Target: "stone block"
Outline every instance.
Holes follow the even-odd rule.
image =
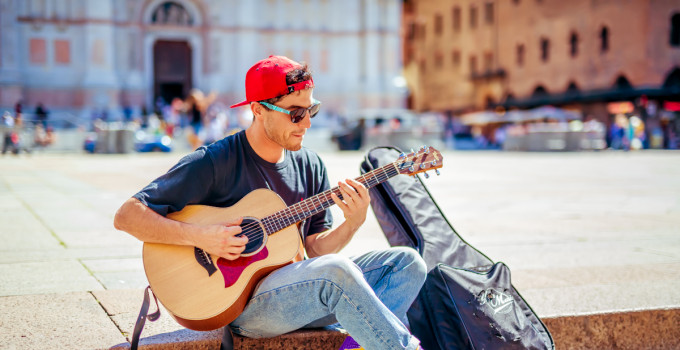
[[[35,349],[50,350],[73,349],[105,349],[125,341],[125,338],[90,293],[85,292],[71,293],[0,297],[0,333],[2,337],[0,348],[17,349]]]

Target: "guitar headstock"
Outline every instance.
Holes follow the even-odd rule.
[[[438,176],[440,172],[436,169],[443,167],[443,158],[440,152],[432,147],[424,146],[416,152],[412,150],[412,152],[408,154],[402,153],[395,163],[399,173],[411,176],[421,172],[425,172],[429,170],[434,170]],[[425,173],[425,178],[429,177],[427,173]]]

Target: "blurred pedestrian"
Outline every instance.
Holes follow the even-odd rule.
[[[49,126],[45,129],[41,124],[36,124],[34,131],[34,149],[43,149],[49,146],[54,143],[56,136],[54,132],[53,127]]]
[[[21,147],[23,146],[21,138],[22,136],[24,124],[22,114],[19,114],[12,118],[7,111],[4,117],[7,128],[7,131],[5,131],[4,142],[2,152],[3,155],[9,150],[14,154],[18,154],[23,149],[26,153],[30,153],[30,149],[26,147]]]
[[[3,143],[2,152],[3,156],[8,150],[13,150],[15,146],[14,145],[13,137],[12,136],[14,123],[14,119],[9,111],[5,111],[2,117],[2,124],[1,124],[3,136]]]
[[[22,114],[22,107],[23,103],[20,99],[15,105],[15,116],[18,116]]]
[[[47,126],[48,112],[45,108],[42,103],[38,103],[37,107],[36,108],[35,113],[38,123],[42,124],[43,129],[47,129]]]
[[[191,91],[185,102],[185,110],[187,111],[191,128],[187,134],[188,140],[194,150],[205,142],[204,138],[205,134],[203,130],[208,124],[209,122],[206,118],[206,113],[209,107],[214,101],[217,95],[213,92],[206,96],[204,94],[201,90],[194,88]]]
[[[142,129],[146,129],[148,125],[149,118],[149,114],[146,105],[142,105],[141,110],[141,116],[140,125]]]
[[[615,117],[610,130],[610,136],[611,142],[610,147],[613,149],[623,149],[627,147],[627,143],[626,132],[628,125],[628,121],[625,115],[621,114],[617,114]]]
[[[133,117],[133,110],[131,106],[127,103],[126,103],[123,108],[123,120],[125,124],[129,123],[132,121]]]

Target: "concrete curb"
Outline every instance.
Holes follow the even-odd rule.
[[[261,350],[277,350],[284,349],[307,350],[330,349],[339,349],[347,335],[346,333],[328,330],[300,330],[289,333],[277,337],[256,339],[234,335],[234,350],[256,349]],[[169,349],[185,350],[212,349],[219,349],[221,342],[223,330],[206,332],[206,336],[201,339],[186,340],[182,338],[182,331],[172,332],[176,337],[176,342],[168,342],[170,334],[164,334],[142,339],[139,349],[146,350]],[[110,349],[130,349],[130,344],[126,343],[114,346]]]
[[[580,315],[546,318],[542,320],[551,332],[557,349],[680,349],[680,309],[670,309],[648,310]]]
[[[546,318],[542,319],[550,331],[555,343],[556,349],[670,349],[680,349],[680,309],[660,309],[565,316]],[[257,349],[269,350],[280,349],[312,350],[321,349],[339,349],[347,334],[341,332],[325,330],[300,330],[277,337],[257,339],[234,336],[234,350]],[[201,333],[187,330],[179,330],[173,332],[155,335],[142,339],[140,349],[219,349],[222,336],[222,330]],[[129,349],[129,343],[115,345],[112,349]],[[203,335],[197,338],[193,333],[200,333]]]

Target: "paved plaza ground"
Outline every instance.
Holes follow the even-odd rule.
[[[665,151],[568,153],[446,152],[441,176],[432,176],[425,182],[460,235],[492,259],[505,262],[512,269],[514,285],[541,317],[641,310],[680,309],[680,152]],[[146,280],[141,259],[141,242],[113,228],[112,221],[116,209],[135,192],[173,165],[183,155],[179,153],[106,155],[48,153],[0,157],[0,334],[4,334],[0,349],[49,348],[105,348],[125,342],[136,314],[116,309],[138,310]],[[322,156],[328,168],[331,181],[357,177],[363,153],[323,151]],[[367,222],[341,254],[350,255],[389,246],[371,212]],[[166,313],[161,320],[169,328],[175,323]],[[342,221],[342,211],[333,206],[336,223]],[[119,291],[128,291],[129,299],[116,300]]]

